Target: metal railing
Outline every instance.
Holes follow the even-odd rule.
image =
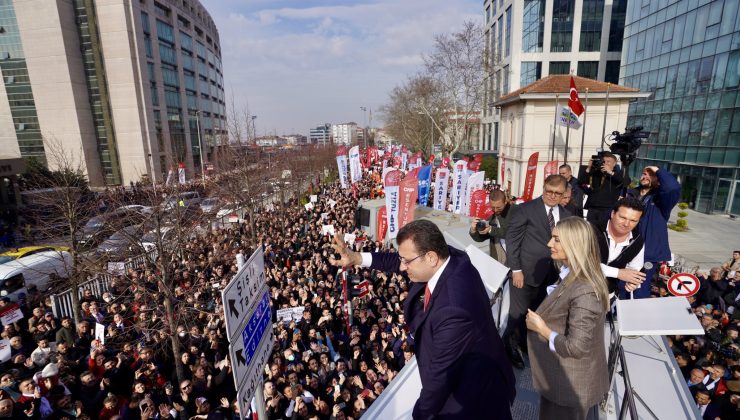
[[[60,293],[51,295],[52,310],[54,317],[58,319],[62,317],[73,317],[74,310],[73,309],[72,297],[73,289],[71,288]],[[82,296],[84,290],[89,289],[97,298],[101,298],[104,293],[109,290],[112,276],[108,274],[101,274],[93,278],[80,284],[77,291],[78,297]]]

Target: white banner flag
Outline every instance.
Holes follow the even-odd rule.
[[[571,111],[570,107],[558,105],[558,109],[557,124],[565,127],[569,126],[574,129],[579,129],[582,125],[577,115]]]
[[[449,169],[445,168],[440,168],[436,170],[435,184],[434,182],[435,187],[433,207],[436,210],[446,210],[447,199],[448,193],[449,173]]]
[[[454,163],[453,179],[452,196],[453,212],[457,214],[461,213],[463,205],[466,199],[467,171],[467,162],[463,160],[460,160]]]
[[[185,184],[186,182],[185,171],[185,167],[184,163],[180,163],[178,166],[178,173],[179,183],[181,184]]]
[[[472,197],[472,192],[476,190],[483,189],[485,178],[485,171],[480,171],[470,175],[467,181],[466,191],[464,204],[460,214],[469,215],[470,205]]]
[[[399,209],[400,183],[400,171],[394,170],[389,172],[384,178],[384,186],[386,205],[386,215],[388,223],[388,234],[390,239],[395,239],[399,229],[399,223],[398,219]]]
[[[351,179],[351,183],[355,183],[360,181],[362,176],[362,170],[360,161],[360,157],[359,146],[357,145],[350,149],[349,154],[350,175]]]
[[[408,153],[401,153],[401,168],[399,168],[403,171],[405,171],[407,170],[408,158]]]
[[[338,172],[340,181],[342,188],[348,188],[347,169],[347,155],[340,155],[336,157],[338,168]]]

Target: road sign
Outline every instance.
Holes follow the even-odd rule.
[[[265,283],[264,270],[264,257],[262,248],[260,246],[250,257],[248,260],[224,289],[222,293],[222,300],[224,307],[227,333],[227,337],[231,343],[237,335],[241,333],[240,327],[242,323],[247,316],[249,309],[258,297],[258,292]]]
[[[698,292],[700,288],[700,283],[697,277],[688,273],[678,273],[669,278],[667,283],[667,287],[670,293],[676,296],[681,296],[685,297],[692,296]]]
[[[270,326],[269,291],[265,285],[260,290],[260,299],[255,301],[247,314],[246,322],[242,324],[237,336],[231,342],[229,348],[233,365],[234,378],[237,389],[245,378],[248,372],[251,360],[258,347],[259,342],[268,326]]]
[[[251,409],[251,402],[259,386],[262,382],[264,365],[266,365],[272,352],[275,339],[272,328],[269,328],[258,348],[251,363],[247,374],[241,386],[237,386],[238,401],[240,409],[240,415],[243,420],[248,419],[245,415]]]

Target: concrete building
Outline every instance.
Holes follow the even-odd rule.
[[[210,151],[226,133],[223,79],[218,31],[209,14],[197,0],[0,0],[0,22],[5,30],[0,35],[0,67],[4,76],[0,91],[0,149],[17,147],[22,158],[36,157],[48,162],[51,169],[59,165],[58,156],[60,151],[72,156],[84,167],[92,186],[123,184],[148,176],[163,182],[168,168],[178,162],[185,162],[189,174],[200,173],[200,154],[208,162]]]
[[[331,124],[326,123],[326,124],[310,129],[309,140],[311,144],[327,144],[331,142]]]
[[[357,124],[353,122],[347,122],[349,123],[333,124],[331,128],[332,132],[332,139],[335,144],[340,144],[349,145],[355,143],[357,140]]]
[[[634,173],[649,164],[667,169],[679,177],[683,188],[682,197],[693,209],[706,213],[726,213],[740,215],[740,14],[738,1],[720,0],[695,2],[697,1],[630,2],[628,8],[620,82],[654,94],[631,105],[627,123],[631,126],[642,126],[651,134],[639,151],[639,158],[633,167]]]
[[[483,6],[485,11],[486,47],[490,61],[484,86],[484,96],[479,149],[497,151],[500,135],[498,113],[493,104],[500,96],[516,90],[548,75],[572,73],[586,78],[614,83],[618,83],[627,0],[485,0]]]
[[[504,167],[504,179],[499,183],[513,195],[518,197],[522,195],[529,157],[532,153],[539,152],[538,168],[534,186],[534,197],[541,195],[545,164],[552,160],[558,160],[559,164],[569,163],[577,176],[579,164],[586,165],[591,156],[601,147],[602,130],[608,134],[614,131],[623,132],[626,124],[629,103],[637,98],[647,98],[650,93],[642,93],[637,89],[611,84],[608,106],[606,102],[607,83],[574,76],[575,81],[582,93],[589,88],[589,99],[585,114],[581,116],[581,122],[586,121],[586,125],[579,130],[571,129],[568,138],[568,158],[565,162],[566,127],[554,125],[556,101],[563,105],[567,103],[570,85],[570,75],[550,75],[525,87],[502,96],[495,104],[501,111],[500,122],[501,140],[499,152],[499,169],[494,179],[500,178],[502,164]],[[582,162],[580,158],[582,138],[584,143]],[[606,111],[606,123],[604,126],[604,115]]]

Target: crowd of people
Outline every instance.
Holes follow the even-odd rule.
[[[269,419],[330,419],[359,418],[412,356],[414,350],[406,341],[407,330],[401,307],[409,287],[407,278],[366,269],[349,269],[346,274],[353,306],[352,314],[343,312],[342,275],[328,262],[332,252],[330,235],[322,235],[322,225],[332,224],[338,229],[355,235],[353,249],[360,251],[393,251],[392,247],[371,241],[353,224],[357,198],[368,197],[374,185],[369,176],[354,191],[341,189],[337,183],[329,183],[315,192],[319,199],[309,211],[295,199],[256,213],[253,223],[243,222],[210,228],[182,243],[182,259],[172,258],[175,276],[172,297],[190,304],[197,310],[194,318],[171,326],[155,318],[165,294],[158,287],[156,267],[144,263],[113,279],[107,292],[98,298],[86,289],[81,299],[81,321],[77,323],[69,317],[55,318],[49,297],[30,298],[21,308],[24,318],[4,326],[1,337],[9,342],[9,359],[0,365],[0,418],[54,419],[231,419],[239,416],[220,292],[237,271],[236,254],[251,252],[252,225],[265,256],[266,281],[271,290],[276,345],[265,371],[264,391]],[[277,309],[304,307],[301,319],[278,320]],[[361,280],[370,280],[368,295],[353,298],[352,285]],[[170,334],[177,334],[182,347],[172,352]],[[101,324],[105,329],[104,341],[95,338],[95,328]],[[174,356],[179,358],[184,370],[178,375]],[[0,301],[0,311],[12,304],[7,298]]]

